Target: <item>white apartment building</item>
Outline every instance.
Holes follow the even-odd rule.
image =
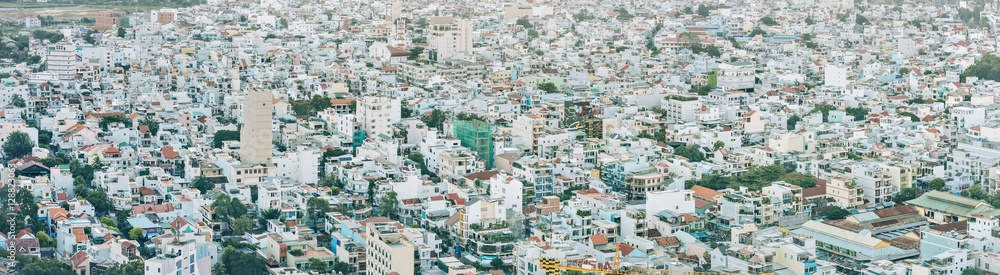
[[[165,245],[162,252],[154,258],[148,259],[144,262],[145,274],[178,275],[210,274],[212,270],[212,266],[219,261],[219,257],[218,248],[212,243],[200,243],[194,240],[188,240],[169,243]]]
[[[835,87],[845,88],[848,84],[848,78],[849,68],[847,67],[830,64],[828,64],[823,68],[824,78],[824,85],[828,86]]]
[[[392,99],[385,97],[371,96],[367,96],[358,100],[357,107],[357,114],[358,124],[361,130],[364,130],[369,137],[380,135],[392,136],[391,124],[399,121],[401,107],[399,99]]]
[[[472,25],[469,20],[460,20],[456,22],[452,16],[436,16],[434,17],[429,17],[430,28],[431,32],[428,38],[429,48],[432,52],[431,59],[440,60],[444,60],[451,59],[455,54],[460,53],[471,54],[473,47],[473,36]]]
[[[289,150],[286,155],[274,158],[275,167],[279,176],[289,178],[299,183],[310,184],[316,184],[319,180],[317,172],[319,169],[321,153],[317,150],[309,149],[305,147],[301,146],[294,151]]]
[[[756,73],[753,64],[746,62],[731,62],[729,63],[724,63],[719,65],[717,72],[717,86],[729,89],[753,89],[756,81]]]
[[[544,133],[545,120],[541,117],[531,114],[526,114],[515,117],[511,131],[512,135],[517,139],[517,143],[525,145],[530,147],[530,152],[534,154],[538,154],[539,144],[539,139]]]
[[[667,96],[661,104],[661,108],[665,111],[665,118],[680,122],[690,121],[695,119],[695,114],[701,107],[701,103],[698,97],[671,96]]]
[[[46,57],[47,71],[51,74],[52,80],[61,81],[72,81],[77,71],[77,62],[75,46],[63,43],[59,43],[48,47]]]

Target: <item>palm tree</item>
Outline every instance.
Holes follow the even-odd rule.
[[[211,273],[213,275],[224,275],[225,273],[225,268],[222,262],[218,262],[213,265]]]

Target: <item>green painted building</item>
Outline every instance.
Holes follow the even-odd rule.
[[[494,167],[494,152],[493,131],[491,123],[476,119],[469,119],[467,120],[457,120],[454,124],[454,136],[461,141],[461,145],[468,148],[476,153],[485,163],[487,169]]]

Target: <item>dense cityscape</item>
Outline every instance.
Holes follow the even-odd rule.
[[[716,0],[617,1],[261,0],[229,1],[3,0],[0,9],[0,274],[109,275],[167,274],[564,275],[596,274],[965,275],[1000,274],[1000,39],[1000,2],[991,0]]]

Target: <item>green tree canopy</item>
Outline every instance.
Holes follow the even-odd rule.
[[[215,133],[213,140],[213,148],[222,148],[223,141],[234,140],[240,140],[240,132],[231,130],[220,130]]]
[[[87,201],[91,203],[94,207],[97,213],[106,213],[113,210],[113,206],[107,195],[104,190],[100,189],[88,193],[87,197]]]
[[[935,178],[927,183],[927,189],[932,190],[939,190],[943,189],[946,183],[943,179],[939,178]]]
[[[896,204],[901,204],[907,201],[912,200],[918,197],[923,194],[923,190],[916,188],[902,188],[896,195],[893,200]]]
[[[119,264],[112,265],[111,267],[106,270],[105,275],[144,275],[144,262],[136,260],[123,265]]]
[[[11,98],[11,105],[12,105],[19,108],[23,108],[27,105],[26,104],[23,98],[18,94],[14,94]]]
[[[397,198],[397,193],[394,191],[390,191],[380,198],[379,205],[379,209],[383,215],[386,215],[392,218],[396,217],[399,209],[399,201]]]
[[[141,228],[133,228],[129,231],[128,236],[133,240],[140,241],[144,241],[146,236],[145,235],[145,230]]]
[[[693,145],[689,146],[680,146],[674,149],[674,154],[679,156],[683,156],[692,162],[699,162],[705,160],[705,155],[701,150],[699,145]]]
[[[191,186],[192,187],[199,190],[202,194],[204,194],[213,189],[217,186],[213,183],[206,177],[202,175],[197,177],[192,181]]]
[[[774,26],[780,24],[772,18],[768,16],[762,17],[759,21],[765,25],[770,26]]]
[[[975,61],[973,65],[968,67],[962,74],[963,77],[974,76],[980,78],[978,79],[987,80],[1000,81],[1000,59],[996,55],[989,53],[985,53],[982,57]]]
[[[223,263],[223,267],[227,274],[254,275],[264,275],[268,274],[268,269],[265,262],[261,259],[252,254],[243,253],[238,251],[231,246],[226,247],[221,257],[221,262]]]
[[[31,154],[32,149],[35,147],[35,143],[27,133],[19,131],[17,131],[10,134],[3,145],[3,151],[7,159],[11,159],[20,158]]]
[[[802,120],[798,115],[793,115],[787,119],[786,124],[788,130],[792,130],[796,129],[796,126],[798,122]]]
[[[146,116],[138,121],[138,125],[146,125],[153,136],[158,134],[159,127],[159,123],[157,119],[152,116]]]
[[[247,215],[242,215],[234,221],[233,228],[233,233],[236,235],[241,235],[245,232],[249,232],[249,231],[253,230],[254,225],[253,221],[246,216]]]
[[[119,115],[115,115],[105,116],[101,118],[99,122],[99,126],[102,130],[107,131],[110,124],[117,123],[122,123],[126,127],[132,127],[132,121],[123,115]]]
[[[559,92],[557,87],[554,83],[548,82],[542,82],[537,85],[537,88],[546,92],[547,93],[555,93]]]
[[[310,264],[309,269],[313,271],[322,274],[328,271],[328,266],[326,262],[322,261],[317,258],[310,258],[309,261]]]
[[[75,272],[71,269],[69,265],[54,259],[38,259],[32,256],[27,256],[33,258],[31,262],[25,265],[21,265],[20,274],[33,274],[56,275],[75,275]]]

